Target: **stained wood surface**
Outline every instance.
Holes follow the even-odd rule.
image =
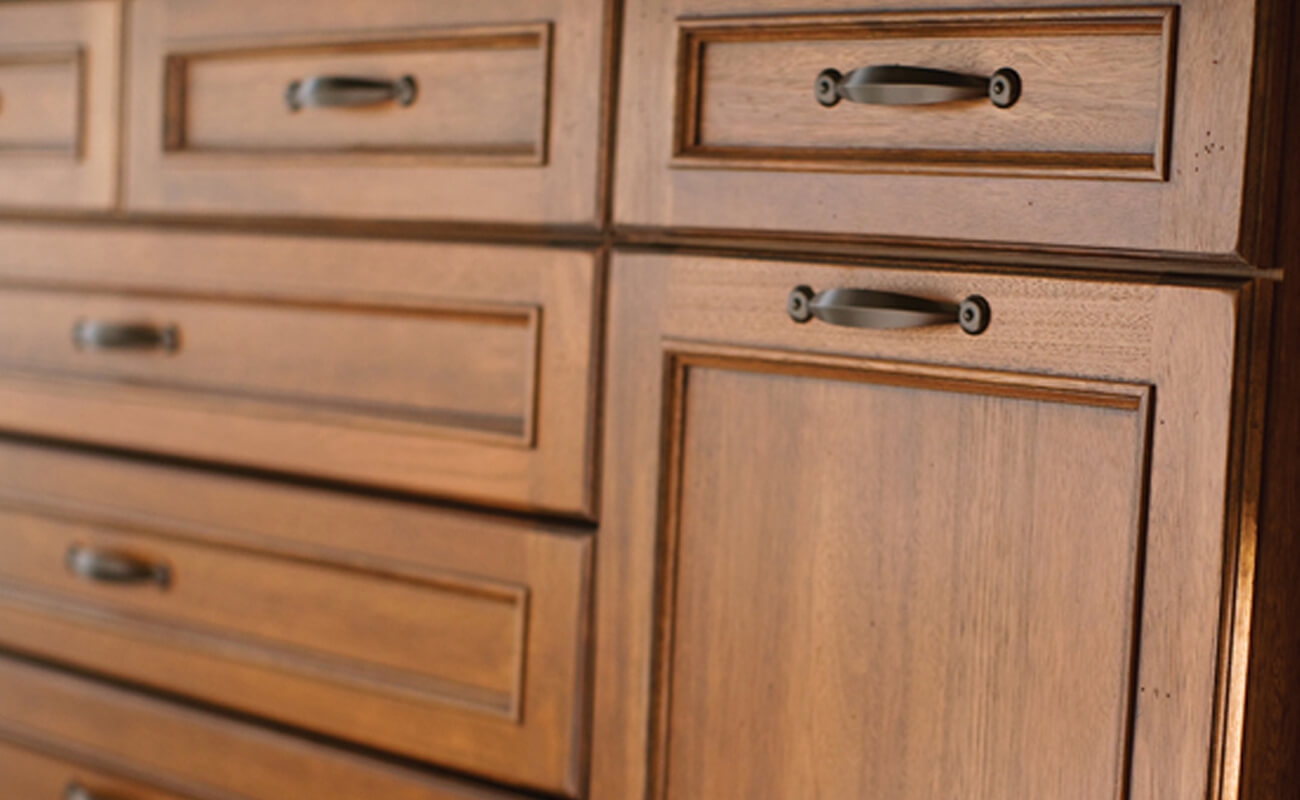
[[[352,481],[489,503],[583,515],[591,512],[590,464],[597,272],[595,255],[584,251],[150,232],[134,230],[41,231],[14,225],[0,228],[0,280],[6,344],[0,347],[0,428]],[[138,322],[176,326],[181,341],[175,353],[77,350],[71,332],[79,321]]]
[[[520,523],[249,481],[10,444],[0,449],[0,641],[5,647],[496,780],[564,793],[576,792],[582,740],[589,545],[587,537]],[[169,566],[170,585],[111,585],[82,580],[65,569],[65,553],[73,546],[126,555]]]
[[[783,797],[798,779],[835,795],[877,791],[896,797],[944,796],[950,775],[973,798],[1059,793],[1062,779],[1091,797],[1159,798],[1207,795],[1211,763],[1239,743],[1215,730],[1219,634],[1224,605],[1226,518],[1239,306],[1249,298],[1229,290],[630,254],[615,259],[612,280],[606,463],[624,465],[605,479],[598,573],[592,798]],[[871,288],[955,301],[977,291],[993,306],[993,325],[978,338],[951,327],[876,332],[790,322],[785,297],[798,284]],[[1133,398],[1151,392],[1150,422]]]
[[[819,154],[819,147],[847,142],[839,117],[863,120],[864,147],[877,140],[892,150],[880,157],[898,162],[894,149],[958,141],[971,151],[998,150],[1011,142],[991,108],[884,109],[848,105],[822,110],[812,96],[812,83],[822,67],[851,68],[845,42],[812,37],[779,50],[770,40],[773,26],[834,24],[843,6],[829,0],[805,0],[796,9],[775,0],[629,0],[627,14],[614,218],[619,225],[672,227],[705,232],[755,230],[870,240],[914,239],[1192,253],[1259,262],[1265,255],[1255,249],[1254,192],[1273,179],[1256,172],[1252,153],[1266,141],[1264,108],[1281,95],[1252,91],[1256,75],[1267,86],[1268,67],[1254,68],[1257,51],[1264,65],[1276,55],[1269,47],[1254,48],[1257,3],[1190,0],[1177,8],[1172,84],[1153,89],[1154,54],[1145,35],[1134,37],[1115,69],[1138,80],[1105,81],[1110,65],[1093,71],[1084,66],[1109,48],[1101,28],[1086,21],[1098,11],[1121,14],[1135,7],[1125,0],[1107,0],[1083,9],[1047,12],[1075,17],[1087,44],[1073,80],[1064,77],[1072,68],[1025,54],[1025,74],[1059,72],[1074,101],[1069,108],[1115,103],[1106,113],[1148,118],[1161,105],[1153,93],[1172,90],[1168,180],[1128,180],[1119,175],[1080,180],[1081,173],[1016,178],[966,174],[949,164],[941,176],[905,163],[874,175],[848,151]],[[920,15],[871,2],[855,10],[853,22],[861,32],[862,56],[924,66],[980,68],[1000,61],[1016,69],[1015,55],[1037,45],[1031,36],[1005,45],[986,39],[974,48],[962,39],[909,38],[906,27],[918,17],[950,20],[955,27],[989,12],[971,12],[965,0],[941,0]],[[693,166],[675,156],[683,127],[679,118],[691,60],[678,51],[684,29],[726,18],[729,31],[720,66],[710,67],[705,47],[704,95],[700,99],[701,141],[739,144]],[[1045,151],[1071,144],[1062,136],[1094,136],[1091,125],[1067,126],[1029,80],[1025,96],[1005,117],[1022,120],[1014,129]],[[1117,125],[1102,152],[1110,156],[1154,143],[1155,130]],[[1016,0],[986,3],[1011,24],[1026,26],[1042,7]],[[1044,168],[1031,157],[1007,158],[1010,169],[1031,172]],[[801,138],[804,151],[755,155],[766,146],[794,147]],[[798,77],[793,65],[811,65],[824,55],[825,65]],[[720,127],[710,135],[710,114]],[[741,134],[742,121],[757,132]],[[794,115],[799,97],[808,105]]]
[[[604,0],[493,0],[472,4],[432,4],[407,0],[377,4],[343,0],[266,3],[255,0],[200,2],[133,0],[130,54],[133,79],[128,116],[127,205],[132,211],[196,214],[357,217],[371,219],[596,225],[604,129],[602,86],[604,31],[609,21]],[[287,82],[323,72],[364,73],[364,78],[414,75],[422,88],[413,107],[388,105],[359,110],[309,108],[290,115],[283,104]],[[532,38],[521,44],[524,27]]]
[[[58,2],[6,3],[0,6],[0,208],[106,210],[116,205],[119,131],[119,85],[122,9],[117,0],[62,0]]]
[[[517,795],[373,761],[306,740],[172,704],[139,693],[112,688],[17,661],[2,660],[0,672],[0,738],[62,753],[75,760],[113,766],[112,771],[146,778],[145,783],[174,787],[179,797],[238,797],[253,800],[278,800],[289,797],[313,797],[331,800],[379,797],[395,800],[508,800]]]

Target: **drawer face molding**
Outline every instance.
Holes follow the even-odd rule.
[[[79,49],[25,52],[0,52],[0,141],[0,158],[46,154],[76,160],[81,157],[84,147],[84,122],[85,62],[83,50]]]
[[[117,0],[58,0],[54,2],[0,3],[0,208],[106,210],[117,204],[122,7]]]
[[[0,646],[408,757],[550,792],[574,793],[582,736],[590,537],[541,525],[207,474],[200,471],[124,462],[18,445],[0,446]],[[154,564],[154,579],[112,582],[83,566],[91,559]]]
[[[894,13],[679,20],[678,166],[706,165],[721,168],[926,172],[1164,179],[1174,68],[1175,8],[1144,8],[946,13]],[[1014,68],[1023,83],[1020,100],[1005,110],[983,99],[934,107],[863,105],[843,102],[828,110],[814,98],[813,80],[827,66],[845,73],[860,66],[911,63],[967,74],[990,75],[1002,68]]]
[[[247,46],[236,43],[215,43],[191,50],[180,47],[167,53],[164,117],[164,147],[169,154],[206,153],[276,156],[293,153],[334,156],[360,163],[388,154],[409,154],[454,162],[539,166],[545,164],[551,48],[551,24],[403,32],[403,38],[354,38],[328,42],[309,41]],[[410,75],[416,90],[410,106],[381,102],[373,110],[289,108],[285,88],[312,75],[388,75],[394,79]]]
[[[222,403],[271,419],[292,415],[359,427],[406,431],[415,437],[435,434],[532,447],[536,406],[536,374],[541,335],[539,307],[483,304],[441,305],[328,302],[306,298],[217,298],[201,295],[47,290],[10,286],[0,296],[0,368],[100,384],[128,382],[140,388],[175,395],[177,402]],[[177,342],[170,353],[103,352],[75,343],[73,331],[124,320],[140,322],[153,319],[175,331]]]

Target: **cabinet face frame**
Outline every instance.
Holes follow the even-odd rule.
[[[1175,699],[1136,699],[1132,742],[1118,796],[1131,800],[1176,796],[1236,797],[1245,638],[1248,634],[1252,536],[1241,455],[1244,378],[1254,315],[1254,289],[1241,286],[1185,286],[857,268],[705,257],[619,253],[612,268],[604,463],[620,465],[604,478],[597,564],[596,647],[592,798],[663,800],[664,644],[673,627],[667,604],[674,448],[674,382],[682,360],[764,361],[802,370],[820,364],[846,370],[877,369],[1092,387],[1112,385],[1120,395],[1146,387],[1153,399],[1148,457],[1145,567],[1137,579],[1142,593],[1134,687],[1176,686]],[[860,287],[958,299],[976,291],[990,300],[996,322],[984,336],[968,337],[956,330],[870,331],[791,323],[785,311],[785,294],[796,285]]]

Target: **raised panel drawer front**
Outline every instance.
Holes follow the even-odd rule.
[[[591,796],[597,800],[769,800],[805,796],[810,785],[826,798],[1153,800],[1230,796],[1240,732],[1239,638],[1230,624],[1248,609],[1250,591],[1234,589],[1238,548],[1250,552],[1234,511],[1243,488],[1232,471],[1234,382],[1254,301],[1248,287],[1142,284],[644,254],[617,254],[612,266],[606,464],[597,570],[595,721]]]
[[[0,4],[0,206],[106,209],[116,203],[118,157],[120,40],[122,8],[116,0],[80,0],[76,2],[16,2]]]
[[[342,0],[297,0],[269,3],[248,0],[133,0],[128,207],[140,211],[592,225],[597,221],[602,125],[606,0],[490,0],[469,4],[416,2],[355,3]]]
[[[615,215],[623,226],[670,226],[708,231],[746,229],[860,240],[909,239],[1181,252],[1248,260],[1254,243],[1248,206],[1260,185],[1247,151],[1260,142],[1261,127],[1250,128],[1256,3],[1191,0],[1177,5],[1097,2],[1066,8],[1044,8],[1013,0],[983,10],[962,0],[938,0],[914,12],[874,1],[846,7],[831,0],[782,3],[771,0],[631,0],[621,100]]]
[[[592,253],[549,249],[202,235],[108,230],[75,232],[0,226],[0,427],[484,502],[582,515],[590,512],[590,410],[596,266]]]
[[[555,792],[576,792],[584,674],[590,538],[537,525],[318,492],[17,445],[0,447],[0,646],[463,771]]]
[[[22,661],[0,659],[0,791],[13,800],[209,800],[214,799],[281,800],[285,798],[427,800],[512,800],[516,795],[373,760],[310,741],[159,700],[146,695],[39,668]]]

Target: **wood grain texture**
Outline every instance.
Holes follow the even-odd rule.
[[[359,217],[371,219],[595,225],[603,130],[601,94],[606,16],[604,0],[493,0],[472,4],[317,2],[195,2],[137,0],[132,6],[130,122],[127,203],[132,211],[198,214]],[[310,108],[290,115],[282,104],[286,82],[306,70],[414,74],[423,88],[413,107],[349,111]],[[529,46],[518,47],[520,31],[528,31]],[[421,53],[419,41],[442,43]]]
[[[674,166],[719,168],[1018,175],[1164,180],[1174,64],[1175,9],[1167,6],[1116,10],[852,15],[748,17],[685,20],[679,24],[683,64],[676,109],[680,134]],[[857,67],[900,62],[988,77],[1003,67],[1014,67],[1025,85],[1021,98],[1011,109],[999,109],[986,99],[935,106],[865,106],[843,101],[832,110],[810,101],[813,79],[828,66],[846,74]]]
[[[1231,743],[1216,733],[1220,625],[1224,607],[1229,473],[1239,294],[1232,290],[860,268],[688,256],[625,255],[616,258],[612,280],[606,463],[623,465],[605,478],[599,568],[592,798],[688,797],[707,786],[715,797],[784,797],[773,750],[786,737],[823,746],[781,755],[781,763],[834,795],[878,788],[896,797],[933,797],[949,772],[969,777],[986,798],[1052,792],[1055,766],[1090,788],[1084,796],[1146,798],[1207,796],[1210,766]],[[946,327],[879,332],[790,323],[784,297],[797,284],[866,287],[947,299],[978,292],[990,300],[994,323],[980,338]],[[1140,468],[1137,421],[1117,411],[1019,401],[908,392],[892,406],[878,378],[830,381],[818,365],[851,374],[889,373],[885,384],[966,375],[966,385],[1003,387],[1058,380],[1096,396],[1099,382],[1151,387],[1150,448]],[[1007,599],[987,607],[1044,614],[1084,642],[1136,614],[1134,682],[1126,685],[1123,637],[1074,649],[1066,644],[1021,683],[996,692],[998,668],[978,655],[1052,653],[1050,634],[993,636],[995,617],[979,617],[980,597]],[[1080,560],[1060,554],[1080,605],[1100,604],[1080,617],[1010,575],[1022,553],[994,542],[1032,530],[1064,547],[1101,546],[1111,555]],[[1016,474],[1017,441],[1039,454],[1045,484],[1023,491],[957,474],[939,442],[979,442],[983,414],[999,434],[974,460],[991,459],[1000,478]],[[778,368],[718,370],[702,378],[700,417],[673,414],[672,353],[683,350],[742,363],[774,362]],[[1069,757],[983,773],[980,747],[1010,746],[1037,724],[1036,743]],[[980,542],[998,565],[985,585],[977,576],[943,582],[956,593],[909,591],[963,563],[978,564]],[[1069,673],[1104,682],[1056,701],[1082,704],[1058,718],[1031,698],[1053,696],[1046,684]],[[988,726],[962,740],[924,738],[927,725],[982,718]],[[964,715],[971,704],[1005,698],[1025,716]],[[1128,593],[1123,573],[1142,525],[1146,544]],[[1068,722],[1086,707],[1096,727],[1073,743]],[[963,507],[973,516],[960,539],[941,520]],[[661,612],[674,576],[661,563],[677,563],[678,613]],[[991,680],[982,696],[944,693],[981,677]],[[908,411],[951,404],[929,427]],[[926,752],[946,766],[929,773],[907,760]],[[1112,512],[1137,515],[1107,523],[1085,536],[1088,523]],[[1131,747],[1120,721],[1125,697],[1132,697]],[[1074,659],[1085,652],[1112,667],[1083,671]],[[928,649],[951,671],[906,659]],[[672,557],[671,521],[680,515],[682,552]],[[972,548],[963,559],[944,561],[945,542]],[[673,618],[686,625],[686,655],[677,652]],[[773,764],[766,783],[744,777],[756,765]],[[944,606],[965,585],[975,592],[970,602]],[[805,737],[847,726],[856,736]],[[706,731],[734,745],[716,754]],[[674,471],[684,470],[680,498],[671,490]],[[918,742],[919,751],[889,750],[898,742]],[[808,708],[819,710],[820,727],[808,728]],[[1145,510],[1132,480],[1146,480]],[[978,520],[1024,520],[1004,529]],[[892,670],[868,668],[893,653]],[[963,614],[975,615],[967,626],[945,627]],[[687,772],[674,779],[673,760],[682,758]],[[1030,548],[1050,565],[1050,546]],[[1080,619],[1111,619],[1094,630]],[[1113,499],[1090,506],[1093,491]]]
[[[508,783],[569,794],[576,792],[582,738],[590,539],[525,522],[511,522],[238,479],[10,444],[0,450],[0,641],[4,647]],[[168,564],[173,577],[169,587],[103,585],[78,579],[64,569],[64,554],[70,545],[122,552]]]
[[[86,680],[7,659],[0,662],[0,739],[50,753],[69,762],[92,765],[105,772],[125,775],[183,797],[276,800],[291,797],[314,797],[323,800],[353,800],[357,798],[390,798],[394,800],[510,800],[518,795],[370,760],[306,740],[172,704],[136,692],[102,686]]]
[[[1145,386],[1071,387],[1076,399],[1059,398],[1050,382],[981,384],[958,370],[936,379],[906,374],[824,365],[811,357],[773,363],[760,356],[718,359],[706,347],[674,357],[672,459],[665,481],[675,502],[666,524],[665,602],[661,689],[663,737],[655,797],[785,798],[809,791],[831,797],[1124,797],[1128,749],[1149,411]],[[1081,453],[1096,467],[1094,481],[1077,480]],[[761,470],[751,468],[754,452],[776,455]]]
[[[119,81],[123,8],[117,0],[60,0],[56,2],[5,3],[0,8],[0,208],[106,210],[116,205],[119,158]]]
[[[8,287],[0,372],[0,426],[17,430],[519,507],[582,515],[592,512],[590,477],[597,275],[594,254],[582,251],[153,232],[117,229],[46,232],[14,225],[0,228],[0,284]],[[72,326],[85,318],[177,325],[182,341],[176,353],[77,351],[71,339]]]
[[[702,18],[747,17],[760,21],[792,9],[776,0],[629,0],[616,183],[615,220],[621,225],[736,232],[745,229],[816,238],[843,237],[859,241],[927,240],[1198,254],[1258,264],[1265,257],[1254,236],[1250,206],[1268,181],[1246,167],[1253,148],[1264,146],[1265,124],[1252,125],[1251,109],[1279,102],[1271,93],[1253,94],[1257,52],[1262,60],[1276,56],[1268,48],[1255,49],[1256,11],[1272,1],[1224,3],[1218,0],[1189,0],[1178,7],[1167,181],[890,173],[864,174],[809,169],[757,170],[727,154],[727,168],[672,169],[679,131],[672,120],[684,62],[676,48],[682,29]],[[801,129],[814,151],[823,137],[831,135],[783,114],[754,137],[782,137],[783,144]],[[948,113],[940,111],[933,129],[924,114],[889,110],[923,141],[950,128]],[[958,23],[970,13],[964,0],[946,0],[928,5],[926,14]],[[967,131],[966,149],[998,151],[997,133],[981,124]],[[960,41],[922,41],[917,45],[921,57],[949,46],[953,65],[973,56]],[[985,5],[988,11],[1031,19],[1037,8],[1021,0],[998,0]],[[797,5],[810,20],[830,19],[843,8],[830,0],[807,0]],[[771,88],[771,97],[805,96],[811,111],[821,112],[809,89],[816,73],[799,80],[799,86]],[[816,41],[798,45],[799,59],[825,46],[829,61],[843,60],[842,43]],[[1069,14],[1120,13],[1135,6],[1125,0],[1106,0]],[[1107,82],[1071,84],[1073,92],[1091,86],[1103,104],[1115,89]],[[787,79],[776,58],[756,68],[760,75]],[[888,41],[890,58],[904,59],[904,42]],[[883,3],[867,3],[864,13],[895,11]],[[728,114],[763,114],[766,110],[745,107],[727,109]],[[836,108],[825,113],[870,113],[871,109]],[[704,97],[704,110],[720,110]],[[1051,136],[1042,135],[1042,147],[1051,147]],[[786,24],[799,25],[797,15],[786,17]]]

